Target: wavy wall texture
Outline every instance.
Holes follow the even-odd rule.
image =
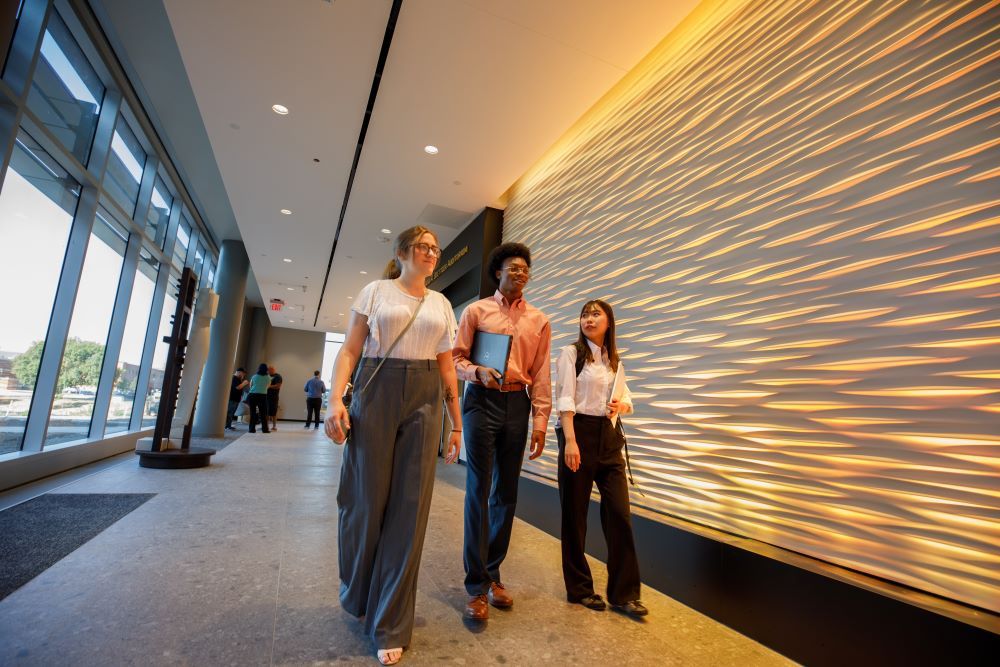
[[[582,300],[601,296],[614,304],[638,412],[626,420],[636,477],[647,496],[633,495],[633,503],[780,546],[994,611],[1000,611],[1000,126],[1000,2],[707,1],[511,189],[505,216],[505,240],[526,241],[537,255],[529,298],[553,319],[554,350],[574,340]],[[555,480],[555,446],[525,469]]]

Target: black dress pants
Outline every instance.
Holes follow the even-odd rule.
[[[227,406],[226,421],[225,428],[231,428],[233,422],[235,418],[235,412],[240,402],[239,400],[229,400]]]
[[[528,435],[531,412],[530,398],[525,391],[502,392],[471,383],[467,385],[463,407],[463,424],[466,448],[466,482],[464,540],[465,587],[469,595],[487,594],[491,582],[501,582],[500,567],[508,552],[515,513],[519,478]]]
[[[576,602],[594,594],[593,579],[585,554],[588,509],[593,486],[596,481],[601,498],[601,523],[608,549],[608,577],[607,600],[616,605],[640,599],[640,576],[630,517],[630,508],[622,437],[608,418],[576,414],[573,422],[576,441],[580,450],[581,464],[575,473],[566,466],[564,457],[565,439],[562,429],[556,430],[559,448],[558,483],[562,511],[561,536],[563,571],[568,600]]]
[[[252,393],[248,395],[248,405],[250,413],[250,419],[249,432],[254,433],[256,429],[256,425],[259,421],[262,425],[262,429],[265,434],[269,432],[267,417],[267,395]]]
[[[308,427],[311,421],[315,421],[316,428],[320,423],[320,414],[322,403],[322,398],[316,397],[308,397],[306,400],[307,412],[306,427]]]

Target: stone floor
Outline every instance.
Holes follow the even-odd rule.
[[[218,452],[209,468],[179,471],[140,469],[134,456],[124,455],[86,472],[48,481],[43,491],[58,493],[154,492],[158,495],[0,602],[0,665],[267,665],[378,664],[358,622],[341,610],[338,603],[336,492],[341,450],[316,432],[288,422],[273,434],[245,434]],[[512,612],[495,611],[484,627],[463,622],[462,507],[465,468],[440,464],[417,595],[417,628],[401,665],[477,664],[680,665],[768,665],[791,664],[778,654],[649,588],[643,597],[652,614],[642,623],[611,612],[597,613],[566,602],[562,586],[558,540],[518,520],[503,577],[517,600]],[[593,562],[599,591],[604,585],[601,563]],[[0,507],[10,503],[11,494],[0,494]]]

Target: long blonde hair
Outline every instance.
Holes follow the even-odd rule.
[[[383,273],[383,279],[395,279],[401,275],[401,264],[399,260],[399,255],[409,249],[413,244],[417,242],[423,234],[428,233],[432,235],[437,243],[438,239],[435,233],[427,228],[419,225],[404,230],[398,234],[393,243],[393,257],[387,265]]]

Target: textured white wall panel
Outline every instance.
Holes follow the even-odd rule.
[[[585,298],[606,298],[616,307],[620,341],[638,408],[627,422],[635,471],[647,497],[632,493],[635,503],[1000,612],[1000,114],[1000,2],[982,2],[708,1],[510,191],[504,239],[527,242],[536,254],[529,299],[553,318],[554,350],[576,338],[578,312]],[[554,437],[545,455],[525,468],[555,480]]]

